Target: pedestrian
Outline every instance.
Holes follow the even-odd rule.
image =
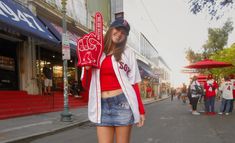
[[[181,96],[183,103],[186,103],[187,91],[187,87],[185,83],[183,83],[181,90]]]
[[[225,76],[224,79],[224,81],[219,88],[220,92],[221,90],[222,96],[220,110],[220,112],[218,114],[222,115],[223,113],[223,111],[225,111],[225,115],[229,115],[231,103],[233,99],[233,84],[228,76]]]
[[[199,111],[198,113],[197,110],[197,106],[200,95],[201,97],[202,92],[202,88],[200,84],[197,80],[197,76],[193,76],[192,80],[189,87],[190,89],[189,88],[190,95],[188,95],[190,98],[190,103],[192,107],[192,114],[195,115],[200,115]]]
[[[212,74],[209,74],[207,78],[207,80],[204,84],[205,93],[205,97],[203,98],[205,98],[206,112],[207,115],[215,115],[214,105],[215,103],[216,91],[218,87],[218,84],[217,83],[213,78]]]
[[[149,98],[153,97],[152,96],[152,89],[150,85],[151,84],[148,84],[146,90],[148,99]]]
[[[145,116],[145,112],[144,107],[142,102],[138,85],[141,79],[136,59],[134,54],[126,45],[128,34],[129,36],[130,27],[127,21],[123,19],[116,19],[110,26],[108,30],[105,35],[104,42],[104,50],[100,61],[101,65],[100,69],[96,68],[92,68],[87,66],[83,68],[82,83],[85,89],[89,89],[88,115],[91,122],[95,123],[97,129],[98,143],[113,143],[115,139],[117,143],[130,143],[131,130],[133,125],[137,124],[138,127],[142,127],[144,124]],[[86,82],[90,81],[90,83]]]
[[[234,107],[235,93],[235,79],[233,74],[231,74],[230,77],[230,81],[231,81],[233,85],[232,90],[233,88],[233,101],[232,99],[231,104],[229,112],[231,113],[232,112]]]
[[[173,99],[176,93],[176,91],[174,87],[171,87],[171,101],[173,101]]]
[[[49,66],[50,65],[45,65],[43,68],[44,82],[44,95],[51,95],[52,80],[52,71]]]

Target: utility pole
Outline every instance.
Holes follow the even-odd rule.
[[[63,68],[63,74],[64,90],[63,95],[64,93],[64,109],[62,113],[61,114],[61,121],[65,122],[69,122],[72,121],[72,117],[71,119],[72,114],[69,112],[68,97],[68,85],[67,68],[68,65],[67,60],[71,59],[70,58],[70,52],[69,41],[68,37],[66,33],[67,29],[66,20],[66,5],[67,0],[63,0],[61,1],[62,7],[62,12],[63,16],[62,23],[63,28],[62,41],[62,50]]]

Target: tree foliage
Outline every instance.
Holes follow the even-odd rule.
[[[194,63],[203,59],[203,54],[195,52],[190,48],[189,48],[185,51],[186,57],[186,58],[190,63]]]
[[[217,53],[215,53],[212,55],[211,55],[210,59],[213,59],[217,61],[221,61],[233,64],[234,66],[232,67],[222,68],[214,69],[210,70],[210,72],[216,75],[219,75],[223,77],[223,76],[233,74],[235,73],[235,67],[234,67],[235,65],[235,42],[231,47],[227,48],[226,48],[222,50]]]
[[[203,45],[204,53],[205,56],[208,57],[212,54],[215,53],[216,53],[224,48],[227,44],[228,39],[229,35],[233,30],[233,22],[229,19],[228,19],[222,28],[209,28],[208,31],[208,38],[207,42]]]
[[[206,11],[211,17],[211,19],[218,19],[222,17],[224,13],[225,9],[230,9],[234,8],[234,2],[235,0],[189,0],[190,7],[190,11],[195,14],[197,14],[203,11]]]

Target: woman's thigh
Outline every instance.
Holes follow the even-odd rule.
[[[114,127],[104,126],[97,126],[97,131],[98,143],[113,143],[114,141],[114,133],[115,129]]]
[[[129,143],[130,141],[131,132],[132,126],[130,125],[128,126],[123,126],[115,127],[116,137],[116,143]]]

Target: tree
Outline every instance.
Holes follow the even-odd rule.
[[[209,28],[208,31],[208,38],[207,42],[203,45],[204,53],[205,56],[208,57],[212,54],[215,53],[216,53],[224,48],[227,44],[228,39],[229,35],[233,30],[233,23],[229,18],[225,23],[223,27],[221,28]]]
[[[211,17],[211,19],[218,19],[223,16],[224,12],[226,9],[230,9],[234,8],[234,4],[235,0],[189,0],[190,7],[190,11],[194,14],[197,14],[203,11],[206,11]]]
[[[202,60],[203,56],[201,53],[197,53],[195,52],[190,48],[186,50],[185,53],[186,54],[186,58],[190,63],[194,63],[198,61]]]
[[[219,52],[212,55],[211,56],[210,58],[218,61],[221,61],[233,64],[234,66],[235,64],[235,43],[228,48],[226,48],[220,51]],[[235,73],[235,68],[233,67],[235,66],[231,67],[224,69],[226,68],[222,68],[214,69],[210,70],[210,72],[216,75],[219,75],[223,77],[223,76],[233,74]]]

